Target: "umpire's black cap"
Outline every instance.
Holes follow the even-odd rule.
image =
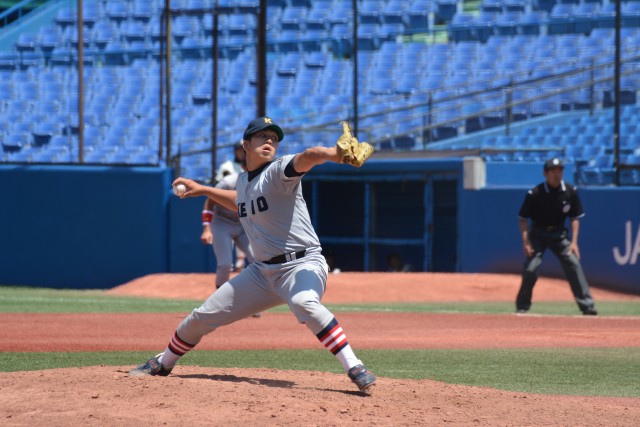
[[[276,132],[279,142],[283,140],[284,134],[282,130],[278,125],[273,122],[271,118],[267,117],[261,117],[251,121],[244,132],[243,139],[249,139],[254,134],[258,132],[266,129],[270,129]]]
[[[553,158],[548,160],[544,163],[544,170],[547,171],[551,169],[557,168],[564,169],[564,165],[561,159],[557,158]]]

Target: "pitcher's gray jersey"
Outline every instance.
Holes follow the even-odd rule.
[[[244,173],[239,176],[236,187],[237,195],[236,201],[240,220],[251,241],[255,260],[264,261],[285,253],[290,253],[320,247],[320,243],[311,223],[307,207],[302,195],[301,176],[287,177],[285,173],[285,168],[293,159],[295,155],[286,155],[269,163],[250,181],[248,173]]]

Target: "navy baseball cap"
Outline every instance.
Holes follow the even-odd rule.
[[[558,168],[564,169],[564,165],[560,158],[553,158],[548,160],[544,163],[544,170],[547,171],[551,169]]]
[[[261,117],[251,121],[244,132],[243,139],[249,139],[254,134],[258,132],[266,129],[270,129],[276,132],[279,142],[283,140],[284,134],[282,130],[278,125],[273,122],[271,118],[267,117]]]

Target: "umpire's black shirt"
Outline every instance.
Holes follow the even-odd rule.
[[[585,215],[576,189],[562,180],[560,184],[557,188],[551,188],[546,181],[528,191],[524,201],[519,212],[519,217],[523,219],[531,219],[533,223],[533,227],[550,228],[561,228],[565,226],[565,220],[567,216],[571,219],[579,218]]]

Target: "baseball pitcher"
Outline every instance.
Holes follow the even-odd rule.
[[[180,323],[165,351],[130,371],[131,376],[155,375],[168,376],[179,358],[195,347],[204,336],[222,326],[282,304],[287,304],[299,322],[305,324],[321,343],[339,360],[348,376],[362,392],[368,392],[377,379],[355,355],[340,324],[335,317],[321,302],[326,286],[328,267],[302,195],[301,180],[303,175],[317,165],[330,161],[361,167],[373,152],[372,146],[365,142],[360,143],[351,133],[348,123],[343,122],[343,133],[333,147],[311,147],[298,154],[276,158],[277,149],[284,137],[283,130],[268,117],[261,117],[250,122],[243,135],[243,148],[246,154],[247,172],[239,176],[235,191],[212,188],[182,177],[175,180],[174,185],[182,184],[187,187],[181,198],[205,196],[228,208],[237,210],[242,225],[249,238],[255,261],[239,274],[225,283]]]

